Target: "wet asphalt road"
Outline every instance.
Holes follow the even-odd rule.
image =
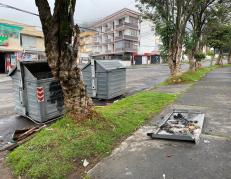
[[[34,123],[27,119],[23,117],[19,116],[14,113],[13,91],[12,82],[2,74],[0,76],[0,147],[6,144],[10,140],[13,133],[16,129],[20,129],[30,127],[35,125]],[[127,86],[126,95],[129,95],[141,90],[150,88],[159,83],[164,81],[169,75],[169,67],[165,64],[157,64],[159,65],[143,66],[136,66],[133,68],[128,68],[127,71],[126,78],[127,82]],[[187,70],[188,66],[186,64],[181,67],[183,71]]]

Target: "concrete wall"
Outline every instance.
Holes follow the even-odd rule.
[[[153,27],[153,24],[149,21],[142,21],[140,25],[140,46],[138,50],[139,55],[140,54],[149,53],[153,51],[158,51],[160,46],[161,42],[159,38],[155,33],[155,32],[152,27]]]

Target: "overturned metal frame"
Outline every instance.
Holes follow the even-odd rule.
[[[161,139],[178,140],[189,141],[198,143],[199,141],[200,135],[202,131],[203,127],[204,120],[205,114],[201,112],[196,111],[182,110],[178,110],[174,109],[173,112],[168,115],[164,117],[159,126],[156,132],[146,134],[149,136],[153,139]],[[194,135],[190,133],[184,134],[178,134],[166,132],[166,131],[161,128],[166,124],[168,120],[170,120],[173,115],[175,114],[179,114],[179,113],[187,115],[186,118],[189,121],[197,121],[197,126],[199,127],[196,135],[195,133]]]

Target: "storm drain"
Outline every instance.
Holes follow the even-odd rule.
[[[174,111],[170,114],[164,117],[159,126],[159,127],[156,132],[146,134],[149,136],[153,139],[162,139],[179,140],[190,141],[198,143],[200,138],[200,135],[202,131],[204,120],[204,116],[206,115],[200,112],[191,111],[179,110],[172,110]]]

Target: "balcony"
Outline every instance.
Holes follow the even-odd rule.
[[[115,48],[115,52],[137,52],[138,49],[133,47],[124,47],[120,48]]]
[[[138,37],[134,36],[127,35],[123,35],[121,36],[115,37],[115,39],[116,41],[124,39],[129,40],[138,41],[139,40]]]
[[[118,40],[122,40],[123,38],[123,36],[119,36],[115,37],[116,42]]]
[[[112,50],[105,50],[105,53],[112,53]]]
[[[97,45],[101,44],[99,43],[101,42],[97,42],[97,41],[92,44]]]
[[[106,39],[105,42],[108,43],[112,42],[112,39]]]
[[[131,40],[138,41],[138,37],[134,36],[126,35],[124,35],[124,39]]]
[[[127,22],[123,22],[123,23],[116,25],[116,29],[119,28],[124,27],[128,28],[128,27],[132,28],[137,29],[139,28],[138,24],[129,23]]]
[[[105,29],[105,32],[113,31],[113,28],[111,27],[109,27]]]

